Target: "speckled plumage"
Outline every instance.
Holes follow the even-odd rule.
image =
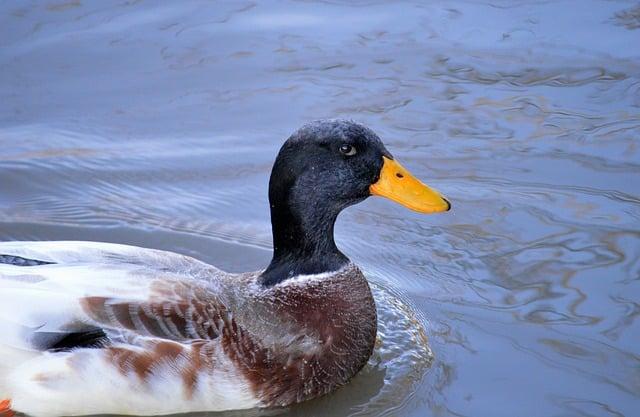
[[[258,282],[259,273],[229,274],[190,258],[170,253],[121,245],[81,242],[13,242],[0,244],[0,252],[52,263],[27,267],[0,263],[0,331],[3,335],[0,352],[5,359],[0,367],[0,398],[11,398],[14,410],[37,416],[72,415],[96,413],[133,414],[158,414],[264,406],[285,405],[322,395],[347,382],[365,363],[372,351],[376,328],[375,308],[368,284],[356,266],[350,265],[336,273],[301,277],[267,288]],[[52,342],[57,335],[94,328],[103,329],[108,339],[101,348],[78,348],[67,351],[47,351],[38,335],[46,334]],[[70,400],[82,392],[82,402]]]

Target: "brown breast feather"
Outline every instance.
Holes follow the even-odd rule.
[[[250,383],[256,396],[267,406],[282,406],[324,395],[349,381],[366,363],[373,350],[377,325],[375,305],[367,281],[355,267],[333,277],[298,285],[284,285],[274,287],[268,299],[284,320],[289,320],[300,329],[300,337],[287,340],[292,343],[299,342],[305,334],[317,338],[319,346],[312,351],[304,351],[286,346],[275,346],[270,349],[260,345],[259,339],[242,331],[236,324],[222,328],[221,344],[226,353],[235,363]]]

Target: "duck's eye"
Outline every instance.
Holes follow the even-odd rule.
[[[342,144],[339,149],[341,153],[347,156],[352,156],[356,154],[356,149],[354,146],[347,144]]]

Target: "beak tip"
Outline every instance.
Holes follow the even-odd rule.
[[[442,199],[446,202],[447,206],[447,209],[444,211],[450,211],[452,206],[450,202],[450,201],[445,198]]]

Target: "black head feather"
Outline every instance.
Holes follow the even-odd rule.
[[[355,122],[342,120],[325,120],[307,124],[294,133],[283,145],[274,163],[269,185],[269,193],[274,249],[273,259],[261,277],[264,285],[272,285],[290,277],[302,274],[312,274],[337,270],[348,262],[347,257],[338,250],[333,239],[334,224],[340,211],[367,198],[370,194],[369,187],[377,181],[383,162],[383,156],[393,159],[377,135],[369,129]]]

